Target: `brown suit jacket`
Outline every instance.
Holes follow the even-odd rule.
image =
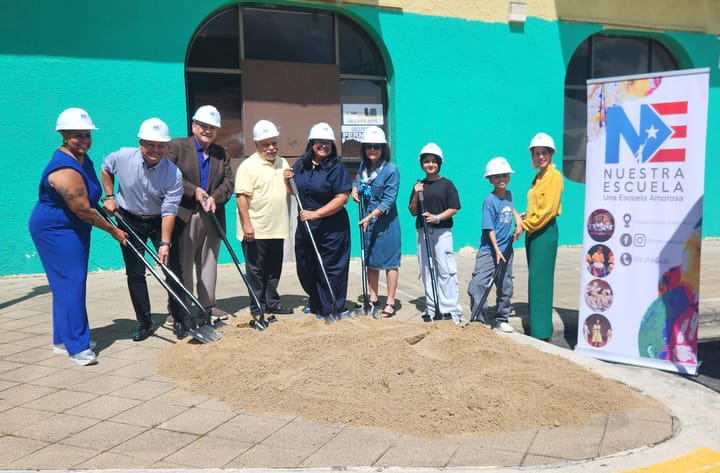
[[[200,173],[194,137],[184,138],[175,138],[168,143],[168,159],[177,165],[182,173],[184,192],[177,215],[182,221],[187,222],[192,213],[199,208],[199,203],[194,199],[195,192],[200,183]],[[227,151],[221,146],[214,143],[209,147],[210,157],[210,166],[207,193],[216,200],[216,215],[225,229],[225,205],[234,193],[234,177]]]

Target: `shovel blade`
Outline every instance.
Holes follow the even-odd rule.
[[[249,327],[255,330],[262,331],[263,331],[267,328],[267,324],[263,321],[255,320],[254,319],[249,322]]]
[[[196,328],[192,328],[188,329],[188,333],[196,340],[201,343],[206,344],[222,339],[224,337],[223,334],[215,330],[215,328],[209,325],[203,325]]]

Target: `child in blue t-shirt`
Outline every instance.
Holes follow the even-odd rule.
[[[493,190],[483,202],[482,223],[482,235],[471,280],[468,287],[468,292],[471,302],[471,321],[484,322],[488,307],[487,300],[492,284],[496,283],[496,307],[494,327],[504,332],[513,332],[513,328],[508,322],[510,310],[510,300],[513,293],[512,268],[513,253],[512,244],[521,235],[520,217],[513,205],[511,192],[507,187],[510,180],[510,174],[514,173],[506,159],[502,157],[495,157],[486,164],[484,177],[493,185]]]

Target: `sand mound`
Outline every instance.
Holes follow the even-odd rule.
[[[207,394],[229,404],[239,411],[297,416],[323,423],[384,429],[425,437],[501,432],[545,427],[586,425],[593,417],[660,405],[625,386],[601,377],[571,362],[501,336],[478,323],[460,329],[450,321],[427,324],[362,317],[327,325],[311,316],[301,320],[283,320],[258,333],[244,325],[223,327],[224,339],[213,344],[178,343],[160,355],[158,370],[188,391]]]

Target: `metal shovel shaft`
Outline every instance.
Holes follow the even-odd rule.
[[[198,327],[193,318],[191,310],[179,296],[143,256],[137,248],[133,244],[128,242],[127,245],[135,255],[145,266],[148,270],[160,283],[181,308],[185,315],[183,322],[191,336],[198,341],[204,344],[210,343],[223,338],[222,333],[218,332],[211,326],[205,325]],[[101,216],[112,225],[117,228],[117,226],[105,212],[102,208],[96,206],[96,209]],[[145,244],[134,231],[129,232],[133,239],[138,241],[144,245]]]
[[[426,255],[428,263],[428,269],[430,274],[431,286],[433,295],[435,310],[435,320],[438,320],[442,318],[439,305],[438,296],[439,292],[437,282],[437,278],[435,266],[435,252],[430,240],[428,225],[423,215],[425,212],[424,199],[424,195],[423,191],[418,191],[418,197],[420,214],[420,218],[422,223],[424,240],[426,248]]]
[[[158,256],[139,236],[123,217],[120,213],[116,212],[115,217],[126,230],[142,245],[145,250],[151,257],[155,263],[159,265],[165,275],[171,278],[185,294],[195,305],[202,313],[207,325],[212,325],[211,316],[209,312],[194,295],[192,291],[188,290],[178,276],[163,263]]]
[[[214,224],[220,236],[232,258],[236,267],[240,274],[242,279],[246,286],[249,294],[258,311],[259,316],[252,315],[253,317],[253,321],[251,327],[261,331],[267,328],[268,324],[264,317],[264,310],[259,300],[246,275],[242,269],[239,260],[226,235],[214,211],[210,210],[207,212]]]

